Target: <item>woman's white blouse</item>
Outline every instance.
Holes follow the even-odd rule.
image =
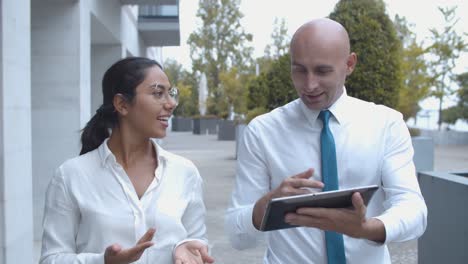
[[[142,235],[150,228],[155,228],[156,232],[153,239],[154,245],[145,252],[137,263],[173,263],[173,249],[181,243],[192,239],[196,239],[206,243],[205,210],[202,194],[202,180],[197,169],[191,161],[166,151],[153,142],[157,154],[158,164],[154,179],[142,197],[138,199],[135,189],[123,168],[116,161],[115,157],[109,149],[106,141],[95,150],[67,161],[56,170],[47,190],[43,225],[44,229],[40,264],[59,263],[104,263],[104,250],[116,242],[124,248],[133,247]]]

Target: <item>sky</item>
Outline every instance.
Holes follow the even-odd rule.
[[[338,0],[242,0],[240,9],[244,16],[241,21],[246,33],[251,33],[253,36],[254,58],[263,56],[266,44],[271,44],[271,36],[275,18],[284,18],[288,29],[289,38],[300,25],[312,19],[329,16]],[[396,14],[406,17],[409,23],[413,24],[412,31],[416,33],[417,40],[426,43],[430,43],[430,28],[442,29],[444,24],[443,17],[437,7],[447,7],[458,6],[457,15],[460,19],[457,25],[457,31],[461,36],[462,32],[468,32],[468,1],[464,0],[384,0],[387,12],[392,20]],[[176,47],[164,47],[162,51],[163,60],[170,58],[175,60],[182,64],[185,69],[191,70],[190,51],[187,41],[190,34],[201,25],[201,20],[196,17],[199,0],[180,0],[179,14],[181,39],[180,46]],[[460,73],[468,71],[468,54],[466,54],[457,61],[456,72]],[[432,97],[421,102],[421,106],[425,109],[437,109],[437,101]],[[444,108],[454,104],[454,100],[448,100],[444,101]]]

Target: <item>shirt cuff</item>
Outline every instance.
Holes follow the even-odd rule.
[[[385,240],[383,244],[386,244],[390,242],[394,241],[397,236],[397,228],[399,224],[398,221],[400,220],[395,218],[388,214],[384,214],[379,216],[373,217],[383,222],[385,228],[386,236]],[[375,243],[377,242],[372,242]]]
[[[209,246],[207,241],[203,239],[189,238],[182,240],[177,243],[173,248],[172,253],[173,253],[173,257],[174,257],[175,251],[177,247],[184,243],[191,241],[196,241],[200,242],[204,244],[208,247],[208,251],[210,251],[210,246]]]
[[[79,263],[98,264],[105,264],[104,253],[97,254],[95,253],[81,253],[77,255],[79,262]]]
[[[253,211],[255,204],[253,204],[246,207],[242,210],[240,215],[239,218],[240,230],[245,230],[246,234],[256,235],[262,232],[255,227],[253,223]]]

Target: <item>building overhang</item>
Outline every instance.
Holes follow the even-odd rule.
[[[121,3],[125,5],[177,5],[179,4],[179,0],[120,0]]]
[[[137,21],[138,25],[138,29],[143,40],[147,46],[180,46],[180,33],[179,10],[179,0],[121,0],[121,4],[134,5],[138,5],[138,17]]]
[[[141,36],[147,45],[152,46],[180,46],[180,25],[178,17],[174,18],[167,17],[159,18],[155,17],[151,18],[145,17],[138,17],[138,29],[140,32]]]

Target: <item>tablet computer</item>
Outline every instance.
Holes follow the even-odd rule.
[[[345,189],[323,192],[319,192],[300,195],[277,198],[272,199],[268,204],[264,215],[262,221],[260,229],[262,231],[269,231],[273,230],[297,227],[299,226],[287,224],[284,220],[285,215],[290,212],[295,212],[298,208],[307,207],[338,208],[344,208],[353,206],[352,205],[351,195],[356,192],[360,192],[366,206],[367,205],[372,196],[379,187],[376,185],[371,185],[369,186],[362,186],[354,188]]]

